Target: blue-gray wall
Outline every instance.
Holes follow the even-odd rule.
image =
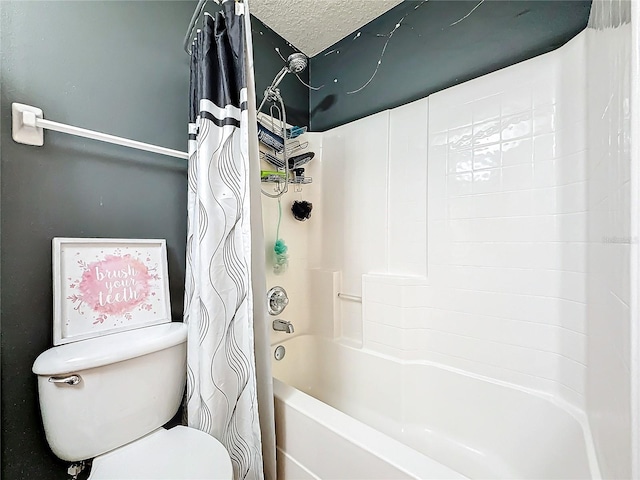
[[[50,452],[42,428],[37,400],[36,380],[30,369],[37,355],[52,345],[51,239],[56,236],[83,237],[167,238],[173,318],[181,320],[186,226],[186,161],[46,131],[44,148],[16,144],[11,139],[10,104],[15,101],[41,107],[46,118],[185,151],[189,61],[181,42],[195,6],[194,1],[100,2],[54,2],[0,1],[0,57],[1,259],[1,346],[2,478],[9,480],[34,479],[66,479],[66,466]],[[278,45],[286,57],[290,52],[286,42],[273,33],[254,22],[257,88],[260,93],[284,64],[273,49]],[[296,83],[282,85],[292,104],[295,120],[307,123],[308,93]]]
[[[430,0],[426,2],[415,0],[405,0],[404,2],[360,29],[361,36],[350,35],[310,60],[311,85],[325,87],[310,94],[310,121],[312,131],[323,131],[383,110],[396,107],[443,89],[558,48],[586,27],[591,0],[486,0],[466,18],[453,26],[451,24],[466,16],[479,4],[478,0]],[[358,94],[346,94],[365,84],[374,71],[387,37],[394,27],[406,14],[405,18],[390,40],[378,72],[371,83]]]

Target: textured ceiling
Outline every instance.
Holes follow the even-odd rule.
[[[251,13],[306,55],[311,57],[329,47],[400,3],[403,0],[250,0]]]

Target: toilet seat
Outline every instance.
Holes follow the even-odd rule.
[[[198,430],[182,426],[178,426],[168,430],[161,428],[138,440],[110,452],[94,458],[89,480],[126,480],[130,479],[141,480],[233,480],[233,472],[230,458],[224,446],[212,436]]]

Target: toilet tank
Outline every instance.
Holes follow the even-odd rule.
[[[62,460],[77,461],[92,458],[140,438],[166,423],[174,416],[182,400],[186,375],[186,345],[187,325],[180,323],[166,323],[54,347],[41,354],[33,364],[33,372],[37,375],[40,407],[47,440],[53,452]],[[75,385],[51,382],[52,378],[64,378],[73,375],[80,376],[80,381]]]

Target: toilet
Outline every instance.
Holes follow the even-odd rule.
[[[40,408],[47,440],[51,449],[59,458],[71,462],[93,459],[89,480],[163,479],[170,480],[204,479],[231,480],[233,476],[231,461],[228,453],[220,442],[207,433],[179,425],[168,430],[162,427],[176,414],[182,400],[186,376],[186,348],[187,326],[181,323],[170,322],[106,335],[56,346],[42,353],[33,364],[33,372],[37,375]]]

